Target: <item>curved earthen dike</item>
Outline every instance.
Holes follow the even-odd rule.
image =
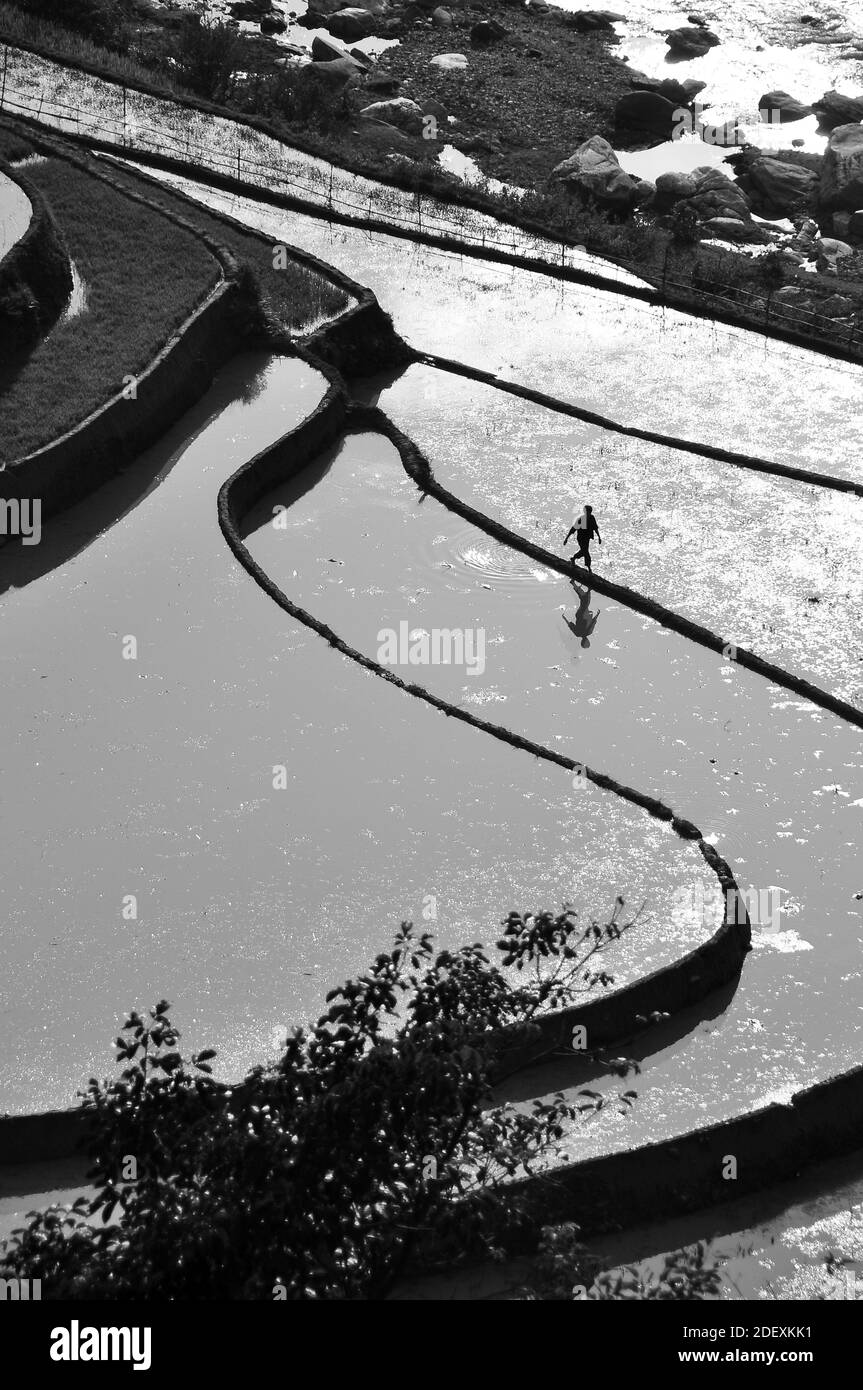
[[[31,334],[16,343],[12,341],[11,329],[0,310],[0,370],[6,371],[15,366],[51,327],[62,312],[72,290],[72,277],[69,259],[41,190],[30,182],[19,170],[0,159],[0,172],[21,188],[31,204],[31,221],[24,234],[9,250],[0,263],[0,304],[4,303],[7,295],[18,288],[31,293],[38,307]]]

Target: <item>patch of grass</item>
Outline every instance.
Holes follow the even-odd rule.
[[[29,157],[35,152],[35,146],[27,137],[10,127],[0,125],[0,158],[10,163]]]
[[[268,237],[246,231],[155,181],[118,167],[113,176],[131,190],[145,191],[149,200],[191,222],[233,253],[251,272],[256,286],[258,301],[268,325],[277,333],[301,333],[342,312],[349,306],[350,297],[340,286],[313,270],[290,260],[283,268],[276,268],[272,243]]]
[[[13,45],[17,42],[49,50],[57,60],[87,63],[108,68],[121,80],[152,83],[155,79],[153,69],[149,64],[130,54],[124,41],[121,47],[106,46],[79,32],[63,27],[52,20],[23,10],[12,4],[0,3],[0,30],[5,41]],[[158,83],[177,95],[191,95],[188,90],[163,70],[158,73]]]
[[[53,158],[28,170],[31,180],[43,191],[86,293],[86,310],[76,316],[63,318],[37,347],[0,396],[0,461],[6,464],[38,448],[73,427],[124,387],[124,377],[138,375],[220,278],[220,265],[198,238],[62,159]]]

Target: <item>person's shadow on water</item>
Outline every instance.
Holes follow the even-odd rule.
[[[590,647],[590,639],[598,620],[600,610],[592,611],[589,606],[592,598],[592,591],[588,588],[583,588],[573,579],[571,583],[579,598],[578,608],[572,621],[563,614],[563,620],[578,640],[582,648],[586,649]]]

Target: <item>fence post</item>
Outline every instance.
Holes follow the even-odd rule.
[[[2,82],[2,90],[0,90],[0,109],[3,105],[5,100],[5,93],[7,72],[8,54],[8,45],[4,45],[4,56]]]
[[[237,153],[237,181],[240,182],[241,172],[241,157],[239,144],[238,142]]]
[[[125,84],[123,84],[122,92],[123,98],[122,138],[122,144],[125,148],[127,141],[127,90]]]

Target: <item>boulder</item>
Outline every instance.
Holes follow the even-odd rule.
[[[644,181],[633,178],[622,169],[611,145],[600,136],[593,136],[582,144],[572,156],[554,168],[551,179],[564,183],[584,198],[614,209],[629,210],[646,196],[642,187]]]
[[[340,10],[331,16],[327,21],[326,27],[333,36],[349,42],[353,42],[368,37],[373,33],[376,23],[375,17],[368,11],[364,9],[348,7]]]
[[[822,169],[819,193],[819,201],[824,209],[829,211],[845,209],[853,212],[863,205],[863,124],[845,124],[834,129],[830,136]]]
[[[229,7],[230,15],[237,19],[252,22],[258,22],[270,12],[271,8],[270,0],[237,0],[237,3],[232,3]]]
[[[452,26],[453,22],[453,17],[449,10],[439,6],[432,11],[431,19],[434,27],[441,28],[447,28]]]
[[[723,148],[732,148],[744,145],[747,141],[746,132],[737,124],[737,118],[721,125],[711,125],[702,121],[699,126],[702,140],[706,143]]]
[[[720,43],[719,37],[707,28],[699,25],[689,27],[685,26],[666,32],[666,39],[671,55],[682,58],[691,58],[703,56],[713,47]]]
[[[384,150],[399,152],[410,150],[412,146],[408,137],[401,131],[388,123],[365,117],[361,114],[358,133],[366,143],[372,144]]]
[[[439,54],[429,60],[429,66],[433,67],[442,72],[457,72],[466,70],[468,66],[468,61],[465,55],[457,53]]]
[[[440,124],[446,124],[449,118],[449,114],[445,106],[441,103],[432,98],[422,102],[420,108],[423,116],[433,116]]]
[[[308,11],[304,14],[299,16],[294,22],[299,26],[311,29],[325,28],[327,18],[344,7],[344,0],[310,0]]]
[[[786,92],[779,90],[775,90],[764,94],[759,100],[758,107],[761,120],[779,124],[800,120],[812,114],[813,108],[798,101]]]
[[[692,174],[681,172],[667,172],[658,176],[656,182],[656,196],[658,210],[667,211],[678,202],[693,197],[696,191],[697,181]]]
[[[767,240],[767,236],[757,224],[743,221],[738,218],[717,216],[706,220],[703,225],[704,232],[710,236],[719,239],[744,243],[763,242]]]
[[[750,164],[747,173],[747,185],[752,193],[754,205],[768,217],[787,216],[813,204],[818,191],[818,176],[810,169],[765,155],[757,158]]]
[[[493,19],[488,20],[482,20],[473,25],[470,31],[470,43],[476,47],[487,47],[502,40],[507,36],[508,32],[503,26]]]
[[[688,79],[682,82],[672,78],[657,79],[641,78],[635,78],[630,81],[633,89],[640,91],[652,91],[663,97],[676,106],[689,106],[706,87],[706,83]]]
[[[863,122],[863,97],[850,97],[842,95],[834,90],[830,90],[811,106],[817,115],[820,128],[831,130],[840,125]]]
[[[604,10],[588,10],[584,11],[577,11],[568,18],[568,23],[580,32],[587,32],[599,30],[609,31],[613,29],[614,22],[625,20],[625,16],[615,12]]]
[[[694,199],[697,209],[702,215],[733,216],[748,220],[750,216],[750,203],[745,191],[717,168],[709,166],[700,166],[693,171],[696,182]]]
[[[413,136],[420,135],[423,129],[423,113],[421,107],[411,99],[399,97],[373,103],[362,110],[360,114],[364,118],[385,123]]]
[[[822,238],[818,244],[818,254],[816,262],[816,269],[822,273],[837,274],[839,262],[854,255],[853,248],[847,243],[834,238]]]
[[[343,58],[326,61],[315,61],[306,65],[299,69],[303,82],[321,81],[335,87],[343,86],[352,81],[358,81],[362,74],[362,67],[346,54]]]
[[[849,227],[849,235],[856,240],[863,240],[863,210],[857,210],[850,214]]]
[[[372,71],[365,78],[364,87],[376,100],[397,95],[400,85],[400,81],[390,74],[376,71]]]
[[[288,26],[286,21],[276,14],[262,16],[260,23],[261,32],[265,35],[271,35],[285,32]]]
[[[615,123],[618,128],[636,131],[645,131],[665,137],[670,136],[676,123],[677,106],[669,100],[653,91],[636,91],[623,94],[618,100],[615,107]]]
[[[340,43],[316,34],[312,43],[312,58],[314,62],[328,62],[349,57],[346,49]]]

